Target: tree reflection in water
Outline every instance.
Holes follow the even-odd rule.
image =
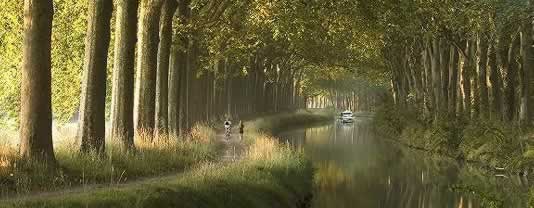
[[[368,120],[358,120],[353,124],[335,124],[292,131],[279,135],[295,148],[305,153],[316,165],[314,199],[313,207],[317,208],[330,207],[373,207],[396,208],[424,208],[428,207],[441,208],[510,207],[526,207],[525,186],[515,182],[511,179],[491,177],[474,168],[467,165],[460,165],[454,160],[404,148],[395,143],[375,137],[372,131],[371,124]]]

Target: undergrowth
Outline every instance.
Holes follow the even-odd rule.
[[[374,121],[375,123],[376,132],[382,136],[392,139],[398,140],[408,145],[436,153],[450,156],[458,159],[479,162],[486,164],[492,167],[501,167],[511,170],[521,170],[528,169],[533,165],[534,151],[530,150],[525,134],[525,130],[515,125],[491,119],[468,118],[462,117],[443,116],[437,121],[423,117],[421,112],[414,110],[399,109],[389,105],[381,108],[377,113]]]

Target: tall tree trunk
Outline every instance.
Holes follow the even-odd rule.
[[[518,118],[518,112],[519,108],[518,103],[518,97],[517,90],[519,78],[519,64],[517,58],[519,53],[520,45],[520,38],[517,34],[512,40],[511,46],[508,51],[508,63],[506,80],[507,82],[506,92],[507,110],[508,108],[507,115],[508,119],[513,121],[517,121],[516,118]]]
[[[489,108],[488,110],[489,103],[488,99],[489,99],[488,91],[487,78],[487,64],[488,46],[487,35],[483,34],[479,34],[479,38],[477,46],[478,55],[479,59],[478,66],[478,82],[480,102],[479,104],[480,114],[481,118],[487,118],[489,113]]]
[[[443,108],[442,111],[446,111],[447,109],[446,103],[447,104],[449,99],[448,95],[449,79],[449,70],[451,54],[450,53],[450,45],[443,38],[440,42],[440,67],[442,84],[442,88],[443,92],[442,91],[443,98],[441,102],[444,103],[440,106]]]
[[[130,151],[134,149],[134,120],[133,116],[134,110],[134,76],[135,50],[137,26],[137,20],[138,0],[117,0],[116,24],[114,54],[113,84],[112,91],[112,137],[116,138],[120,140],[124,149]]]
[[[433,91],[434,97],[434,120],[436,121],[439,119],[442,103],[441,101],[443,97],[442,95],[443,89],[442,91],[441,80],[440,65],[439,60],[440,62],[439,55],[439,40],[435,38],[432,42],[431,64],[432,82]]]
[[[458,76],[459,66],[459,54],[455,47],[451,47],[451,65],[449,68],[449,85],[448,94],[449,92],[448,99],[448,112],[451,114],[455,115],[456,113],[456,107],[458,91],[459,75]]]
[[[491,116],[494,119],[502,119],[503,105],[503,100],[502,91],[503,87],[501,71],[500,70],[497,61],[498,56],[497,54],[498,52],[493,42],[490,47],[488,52],[489,56],[488,65],[490,68],[490,80],[492,88],[492,98],[491,105],[492,103]]]
[[[168,135],[168,105],[169,73],[169,68],[170,52],[172,44],[172,23],[174,14],[177,8],[177,4],[176,0],[164,0],[161,10],[160,27],[160,40],[158,50],[157,65],[156,94],[155,125],[156,127],[155,132],[156,138]]]
[[[472,58],[472,53],[470,53],[471,49],[473,46],[472,42],[468,41],[466,41],[466,46],[465,51],[467,55],[468,53],[467,57],[463,57],[464,64],[462,68],[462,83],[464,100],[463,103],[463,109],[465,114],[469,117],[471,117],[472,111],[472,105],[473,101],[471,83],[471,74],[473,74],[474,66],[472,62],[473,56]]]
[[[96,152],[100,154],[104,154],[105,146],[105,117],[106,95],[106,82],[107,62],[110,38],[110,23],[113,10],[113,4],[112,0],[97,0],[93,1],[89,1],[88,12],[88,27],[86,39],[85,60],[80,105],[80,118],[78,130],[78,136],[81,142],[81,152]]]
[[[468,55],[470,57],[470,61],[469,65],[471,70],[470,69],[471,74],[470,78],[471,78],[470,82],[471,90],[472,102],[473,100],[472,106],[471,117],[479,116],[480,112],[480,93],[478,71],[477,45],[477,41],[476,39],[469,42],[470,45]]]
[[[433,104],[433,97],[431,79],[431,74],[430,53],[430,47],[429,47],[425,44],[423,44],[423,50],[421,56],[422,63],[423,69],[423,84],[424,92],[423,103],[424,101],[423,113],[425,117],[429,117],[431,113],[431,111]]]
[[[51,86],[51,39],[53,12],[53,0],[24,0],[24,26],[22,71],[21,82],[21,101],[20,124],[20,152],[23,158],[36,161],[44,161],[49,164],[55,164],[55,158],[53,149],[52,134]]]
[[[534,119],[534,75],[533,71],[534,63],[534,54],[532,46],[533,44],[532,31],[533,29],[532,20],[530,17],[523,29],[521,42],[522,54],[523,79],[524,85],[523,91],[524,95],[523,102],[523,111],[525,119],[524,121],[526,125],[532,126]]]
[[[182,73],[185,69],[186,53],[179,47],[177,46],[172,48],[172,62],[170,70],[169,79],[169,110],[168,114],[169,122],[169,135],[178,138],[180,131],[180,113],[181,103],[182,103],[180,98],[183,90],[183,84],[184,78]]]
[[[137,121],[136,132],[144,132],[152,140],[155,122],[155,110],[157,59],[157,54],[159,39],[159,24],[160,18],[161,0],[141,0],[139,27],[138,40],[139,38],[137,67],[138,72],[137,81],[138,88],[137,105]]]

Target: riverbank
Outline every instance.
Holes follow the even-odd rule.
[[[316,122],[332,118],[328,113],[319,112],[298,111],[290,114],[269,116],[247,122],[247,129],[243,143],[246,148],[245,154],[236,162],[218,162],[211,160],[195,163],[187,171],[165,177],[123,184],[119,183],[108,187],[89,188],[71,192],[29,197],[22,197],[15,200],[5,200],[1,206],[12,207],[128,207],[289,207],[304,207],[310,196],[313,171],[310,163],[301,155],[293,151],[286,146],[277,142],[268,134],[290,126],[301,125],[312,122]]]
[[[439,121],[435,122],[421,118],[420,113],[408,110],[402,110],[389,106],[381,108],[377,113],[374,122],[375,131],[380,137],[394,140],[411,148],[422,150],[432,154],[449,157],[463,164],[473,165],[488,178],[501,177],[521,185],[513,189],[519,195],[529,195],[531,205],[534,205],[534,186],[528,184],[528,180],[532,179],[532,173],[534,162],[533,152],[529,144],[529,131],[507,123],[485,119],[450,118],[445,117]],[[448,188],[456,191],[476,194],[492,207],[502,207],[506,205],[500,189],[478,180],[461,181]],[[532,191],[520,190],[520,186],[525,186]]]

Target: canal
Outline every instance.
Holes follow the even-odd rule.
[[[527,207],[528,180],[517,176],[507,175],[497,177],[476,167],[466,164],[461,164],[449,158],[436,156],[417,150],[410,149],[390,140],[377,137],[373,132],[372,123],[369,118],[360,118],[351,124],[342,124],[338,122],[323,125],[289,131],[278,135],[282,140],[303,153],[312,160],[316,169],[314,180],[315,187],[312,207],[317,208],[337,207],[335,208],[354,207],[369,208],[373,207],[394,208],[424,208],[428,207],[441,208],[512,207]]]

